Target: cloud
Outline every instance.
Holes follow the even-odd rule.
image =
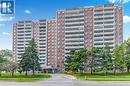
[[[130,1],[130,0],[124,0],[124,3],[126,3]]]
[[[2,32],[2,35],[12,35],[8,32]]]
[[[0,21],[11,21],[15,18],[11,16],[5,16],[7,15],[0,14]]]
[[[116,3],[114,2],[118,0],[116,0],[108,0],[109,2],[114,3]]]
[[[31,12],[32,11],[28,10],[23,11],[27,14],[31,14]]]
[[[126,16],[128,15],[124,16],[123,15],[123,19],[124,23],[130,23],[130,16]]]
[[[121,3],[123,1],[123,3],[126,3],[130,1],[130,0],[108,0],[110,3],[115,3],[120,2]]]

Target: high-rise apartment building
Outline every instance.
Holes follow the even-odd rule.
[[[94,47],[103,47],[107,44],[111,47],[111,51],[116,45],[116,44],[120,44],[123,43],[123,10],[122,6],[118,5],[110,4],[105,4],[107,5],[88,6],[75,8],[71,8],[57,11],[56,19],[51,19],[47,21],[45,20],[39,20],[35,22],[29,21],[20,21],[15,24],[14,23],[13,38],[13,51],[14,59],[15,61],[17,57],[18,59],[25,48],[27,44],[28,40],[34,37],[35,40],[38,48],[39,54],[39,59],[40,57],[42,63],[46,66],[47,65],[48,66],[62,68],[64,67],[64,62],[65,58],[71,50],[77,50],[82,48],[86,48],[88,49]]]
[[[63,49],[62,50],[63,53],[61,53],[66,55],[60,58],[65,58],[65,56],[67,56],[70,51],[71,50],[75,50],[83,48],[87,48],[88,49],[94,47],[103,47],[107,44],[110,46],[111,50],[115,47],[116,44],[121,44],[123,41],[123,13],[122,6],[120,6],[112,4],[107,4],[105,5],[90,6],[75,8],[71,8],[63,10],[59,10],[57,16],[57,24],[59,28],[59,26],[60,24],[62,28],[60,30],[58,29],[59,31],[61,30],[63,36],[62,37],[63,41],[62,42]],[[63,17],[60,16],[62,15]]]
[[[57,29],[59,33],[58,35],[59,35],[58,39],[59,45],[58,44],[59,48],[59,51],[58,49],[59,57],[57,58],[62,58],[61,63],[58,65],[61,65],[63,67],[64,62],[65,58],[69,53],[72,50],[78,50],[84,48],[92,48],[94,45],[94,7],[80,7],[78,8],[71,8],[63,10],[59,10],[57,13]]]
[[[41,67],[44,67],[42,68],[46,67],[47,63],[47,21],[45,20],[38,20],[34,22],[34,31],[33,35],[36,43],[37,44],[37,48],[40,60]]]
[[[16,61],[20,60],[21,55],[23,54],[26,47],[28,47],[29,41],[33,38],[34,38],[36,43],[39,56],[40,60],[41,67],[45,67],[47,64],[47,21],[45,20],[39,20],[35,22],[31,21],[19,21],[14,24],[13,29],[13,53],[14,61]]]
[[[111,48],[112,50],[113,46],[114,48],[116,44],[121,44],[123,41],[123,11],[121,6],[119,6],[111,4],[112,5],[101,5],[95,6],[94,15],[94,47],[104,47],[105,44],[108,44]]]
[[[57,67],[57,24],[56,19],[50,19],[48,22],[48,23],[47,27],[48,25],[47,35],[48,39],[47,42],[48,40],[47,44],[48,50],[47,48],[48,53],[47,54],[48,58],[47,61],[47,65],[53,67]]]
[[[23,52],[24,54],[25,47],[27,47],[29,43],[30,39],[34,38],[33,37],[33,30],[34,26],[33,28],[33,22],[31,21],[18,21],[18,22],[14,24],[13,29],[13,53],[14,61],[15,61],[19,60],[22,54]]]
[[[64,13],[63,11],[58,11],[57,14],[57,56],[58,62],[57,60],[57,65],[59,68],[63,68],[64,64],[65,50],[64,52],[65,48],[65,26],[64,21],[65,23],[64,18],[65,18]]]

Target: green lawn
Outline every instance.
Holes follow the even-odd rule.
[[[3,74],[0,76],[0,80],[5,81],[11,81],[24,82],[31,82],[41,80],[45,78],[50,78],[51,76],[47,74],[38,74],[25,76],[24,74],[15,74],[13,78],[10,74]]]
[[[102,73],[95,73],[91,75],[90,73],[74,73],[76,74],[72,73],[69,75],[72,75],[76,77],[77,77],[77,79],[87,80],[94,81],[130,81],[130,73],[122,73],[114,74],[110,73],[106,75]]]

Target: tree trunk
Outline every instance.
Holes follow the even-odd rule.
[[[21,74],[22,74],[22,71],[18,72]]]
[[[33,76],[35,74],[35,70],[33,68]]]
[[[35,73],[35,67],[33,67],[33,76]]]
[[[116,69],[114,69],[114,76],[116,73]]]
[[[25,76],[29,75],[28,74],[27,69],[25,72]]]
[[[1,70],[0,72],[0,77],[1,75]]]
[[[14,77],[14,70],[12,70],[12,77]]]
[[[129,73],[129,67],[127,67],[127,73]]]
[[[92,67],[90,68],[91,74],[92,76],[93,73],[93,68]]]
[[[96,69],[95,66],[93,72],[96,72]]]
[[[105,74],[106,76],[108,72],[108,68],[106,66],[106,70]]]
[[[107,75],[107,71],[106,70],[105,75]]]

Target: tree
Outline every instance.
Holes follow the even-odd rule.
[[[129,37],[125,44],[125,61],[127,69],[128,74],[129,73],[130,67],[130,39]]]
[[[8,70],[11,72],[12,78],[14,75],[14,73],[18,66],[18,64],[14,62],[10,62],[10,65]]]
[[[7,60],[3,58],[1,54],[0,55],[0,75],[1,77],[1,73],[3,70],[3,65],[6,61],[7,63]]]
[[[30,62],[29,51],[30,53],[29,48],[25,48],[25,52],[22,54],[21,59],[19,65],[20,69],[21,67],[23,72],[24,70],[25,72],[26,77],[28,73],[27,73],[30,69],[31,63]]]
[[[6,70],[5,70],[10,69],[11,71],[10,72],[12,71],[12,74],[14,74],[14,70],[15,68],[14,67],[16,67],[15,65],[14,66],[12,61],[14,60],[12,59],[12,51],[7,49],[6,50],[0,50],[0,76],[1,76],[1,72]],[[9,65],[10,65],[10,66]],[[12,66],[11,66],[12,65]],[[11,69],[12,69],[12,70]]]
[[[25,74],[27,77],[27,72],[31,70],[32,70],[34,75],[35,71],[39,69],[40,67],[40,62],[39,64],[40,58],[39,60],[38,53],[36,47],[36,45],[34,41],[34,39],[32,39],[29,43],[29,45],[26,49],[25,47],[25,52],[22,54],[20,64],[19,62],[19,66],[23,69],[22,70],[26,72]]]
[[[7,49],[3,50],[0,50],[0,53],[1,57],[9,61],[13,61],[12,57],[13,55],[12,56],[12,51]]]
[[[88,61],[88,66],[90,69],[91,74],[96,71],[96,69],[99,65],[99,59],[100,61],[99,54],[99,48],[93,48],[89,50],[88,49],[87,55],[87,59],[89,62]]]
[[[124,53],[124,44],[120,44],[122,45],[116,45],[115,49],[113,51],[113,62],[114,74],[116,73],[116,70],[120,70],[123,71],[125,67]]]
[[[101,70],[105,72],[107,74],[108,71],[111,70],[112,70],[112,58],[110,48],[108,45],[105,45],[105,47],[101,49],[100,50],[100,55],[99,55],[101,59],[100,61],[101,65],[100,63]]]
[[[77,61],[81,62],[80,63],[79,66],[80,64],[79,68],[80,72],[82,70],[84,70],[84,65],[85,67],[84,63],[86,59],[87,55],[87,49],[80,49],[78,52],[78,56]]]
[[[84,59],[86,56],[86,50],[84,49],[80,49],[82,50],[74,50],[70,51],[70,53],[66,58],[65,65],[65,69],[66,71],[70,71],[77,72],[83,70],[84,64],[83,65]]]
[[[72,71],[76,69],[73,68],[73,64],[75,56],[75,50],[71,50],[68,56],[66,57],[65,62],[65,70],[68,71]]]
[[[13,78],[14,74],[14,73],[18,66],[17,63],[10,61],[6,61],[8,62],[3,63],[2,67],[4,71],[10,72]]]
[[[30,42],[30,47],[29,45],[31,52],[30,51],[31,62],[32,64],[31,69],[33,72],[34,75],[35,71],[40,69],[40,63],[39,62],[40,60],[38,56],[38,52],[36,46],[34,39],[33,38]]]
[[[18,66],[17,70],[21,75],[23,71],[21,67]]]

